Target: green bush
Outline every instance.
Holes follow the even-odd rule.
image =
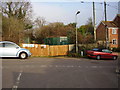
[[[79,46],[78,49],[78,53],[76,53],[76,47],[74,45],[74,48],[70,51],[68,52],[68,56],[71,57],[86,57],[86,51],[92,49],[84,46]],[[81,51],[83,51],[83,56],[81,56]]]
[[[71,57],[81,57],[80,53],[69,53],[68,56]]]
[[[82,56],[81,57],[81,53],[70,53],[69,52],[68,57],[74,57],[78,58],[82,57],[86,57],[86,55]]]
[[[120,47],[117,48],[115,47],[111,49],[113,50],[111,51],[116,52],[120,52]]]

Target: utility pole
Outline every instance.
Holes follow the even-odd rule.
[[[93,21],[94,33],[94,41],[96,41],[96,31],[95,20],[96,22],[95,13],[95,2],[93,0]],[[84,1],[81,1],[81,3],[84,3]]]
[[[107,20],[106,7],[106,1],[104,1],[104,7],[105,19],[105,27],[106,39],[106,48],[108,48],[108,34],[107,25],[106,24]]]
[[[105,19],[105,23],[107,21],[106,10],[106,1],[104,1],[104,7]]]
[[[93,21],[94,33],[94,41],[96,41],[96,33],[95,20],[95,2],[93,2]]]

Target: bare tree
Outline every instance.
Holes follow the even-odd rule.
[[[31,3],[29,2],[26,1],[28,0],[24,0],[24,2],[20,1],[21,2],[14,2],[15,1],[13,0],[13,2],[12,1],[10,2],[4,2],[0,3],[1,10],[0,12],[1,12],[3,16],[2,21],[2,34],[3,40],[8,40],[13,41],[17,43],[21,41],[22,39],[23,37],[24,39],[23,34],[24,34],[23,31],[27,29],[32,28],[32,24],[29,17],[32,11]]]
[[[38,17],[38,19],[37,17],[35,21],[34,21],[37,28],[39,28],[43,27],[46,23],[46,21],[44,17]]]
[[[36,36],[36,41],[40,42],[38,43],[43,43],[43,40],[48,37],[55,37],[64,36],[68,36],[68,34],[69,32],[69,36],[72,38],[73,35],[71,36],[73,28],[71,26],[67,26],[60,22],[54,22],[56,23],[51,23],[47,25],[42,26],[44,27],[38,28],[37,28],[35,33],[34,34],[35,38]]]
[[[23,23],[19,20],[15,18],[12,17],[8,18],[7,18],[3,16],[2,19],[2,34],[3,40],[7,40],[17,42],[15,43],[19,43],[19,42],[23,37],[23,35],[22,37],[23,33],[21,34],[22,30],[23,31],[24,27]]]
[[[31,6],[30,2],[23,1],[25,2],[2,2],[2,4],[0,4],[1,6],[2,11],[3,15],[7,16],[8,17],[15,17],[21,19],[25,18],[25,16],[30,14],[32,12],[31,7]]]

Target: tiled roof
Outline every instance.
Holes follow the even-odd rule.
[[[117,27],[113,21],[105,21],[107,22],[103,21],[101,22],[105,25],[107,25],[107,27]]]

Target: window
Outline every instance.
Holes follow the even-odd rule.
[[[113,39],[112,42],[112,44],[117,44],[117,40],[115,39]]]
[[[111,53],[113,53],[111,51],[107,49],[103,49],[102,52]]]
[[[112,34],[117,34],[117,31],[114,27],[112,30]]]
[[[4,44],[0,43],[0,47],[3,47],[3,45]]]
[[[7,43],[5,43],[5,48],[15,48],[17,46],[15,44]]]
[[[101,52],[103,50],[96,48],[95,48],[91,51],[97,51]]]
[[[94,47],[93,51],[99,51],[99,49],[95,48]]]

